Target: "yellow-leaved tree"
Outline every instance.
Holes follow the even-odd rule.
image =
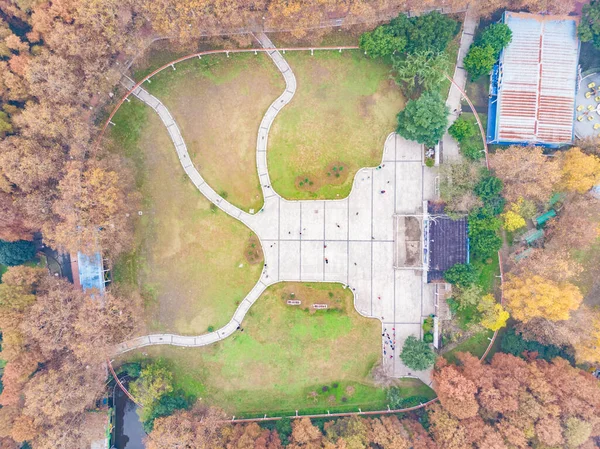
[[[521,276],[511,276],[504,285],[504,295],[509,309],[515,319],[525,322],[538,317],[554,321],[565,320],[569,319],[571,311],[576,310],[582,302],[583,296],[577,287],[568,281],[559,283],[537,275],[525,274]]]
[[[524,201],[523,198],[519,198],[519,200],[511,204],[507,211],[503,215],[504,222],[504,226],[507,231],[511,232],[526,226],[526,222],[522,215],[521,209]]]
[[[482,326],[495,332],[496,331],[506,326],[506,323],[510,315],[509,314],[500,303],[499,304],[491,293],[482,297],[476,309],[483,315],[480,323]]]
[[[562,184],[566,190],[573,191],[580,193],[584,193],[588,191],[594,186],[600,183],[600,158],[594,155],[585,155],[579,148],[575,147],[567,151],[564,155],[562,170]]]

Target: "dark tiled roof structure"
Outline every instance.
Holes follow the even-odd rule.
[[[429,231],[428,235],[429,245],[429,259],[428,282],[443,280],[443,276],[445,271],[457,263],[467,263],[468,256],[467,217],[454,220],[443,213],[443,205],[433,203],[429,203],[428,208],[429,215],[436,215],[429,219]]]

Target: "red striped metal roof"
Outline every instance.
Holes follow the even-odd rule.
[[[498,126],[497,141],[507,141],[556,144],[573,142],[573,119],[575,98],[579,43],[576,34],[577,21],[570,16],[545,16],[523,13],[506,12],[505,23],[511,28],[513,35],[512,41],[504,51],[501,61],[500,84],[498,98]]]

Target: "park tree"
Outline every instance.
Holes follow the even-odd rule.
[[[578,148],[574,147],[565,152],[562,162],[562,178],[561,185],[568,191],[576,192],[582,194],[588,191],[596,185],[600,184],[600,157],[593,155],[587,155]]]
[[[449,128],[448,133],[456,140],[460,143],[469,138],[474,137],[477,133],[477,128],[475,124],[472,120],[467,119],[461,114]]]
[[[126,192],[122,187],[127,183],[117,172],[99,167],[83,170],[76,164],[71,164],[58,187],[60,198],[54,203],[53,210],[60,220],[45,229],[45,234],[50,241],[57,246],[72,251],[78,250],[90,253],[96,251],[99,245],[103,248],[110,249],[113,254],[118,254],[131,243],[132,234],[131,229],[131,222],[128,216],[127,210],[137,198],[135,193],[130,197],[126,196]]]
[[[518,275],[525,274],[531,274],[536,275],[558,282],[562,282],[571,280],[578,276],[583,270],[583,266],[575,259],[568,249],[559,246],[559,248],[551,242],[542,249],[532,248],[532,251],[528,257],[520,261],[516,267],[511,272]]]
[[[595,242],[600,235],[600,208],[598,208],[598,200],[590,194],[578,195],[565,202],[564,206],[558,218],[549,223],[548,228],[549,241],[551,246],[566,251],[573,249],[585,249]]]
[[[414,53],[422,51],[432,51],[438,53],[444,52],[450,42],[458,32],[460,24],[447,15],[444,15],[436,11],[410,18],[410,26],[408,27],[407,36],[408,40],[406,49],[408,53]]]
[[[448,283],[462,287],[468,286],[476,282],[477,276],[476,271],[472,264],[467,263],[465,264],[459,263],[454,265],[450,268],[444,273],[444,278]]]
[[[412,336],[409,336],[404,343],[400,358],[405,365],[409,368],[419,371],[425,370],[433,366],[436,358],[435,354],[427,343]]]
[[[473,191],[480,181],[482,172],[479,165],[470,161],[462,161],[454,163],[442,164],[440,171],[440,197],[446,204],[445,212],[456,214],[468,212],[472,209],[483,205],[481,200]]]
[[[469,226],[468,231],[470,242],[470,249],[475,256],[481,259],[486,259],[493,256],[502,247],[502,239],[499,237],[498,232],[501,226],[501,221],[497,218],[493,216],[492,212],[486,208],[479,208],[472,211],[468,217],[468,222]]]
[[[36,253],[35,244],[30,241],[20,240],[13,242],[8,242],[0,239],[0,264],[10,266],[14,266],[22,264],[34,258]]]
[[[512,32],[509,26],[503,23],[494,23],[485,28],[477,40],[476,44],[482,47],[489,46],[493,48],[495,58],[499,58],[500,52],[512,41]]]
[[[583,296],[576,286],[568,282],[558,283],[537,275],[531,276],[512,276],[504,283],[504,296],[508,307],[515,319],[525,322],[538,317],[556,321],[569,319],[570,312],[576,310],[582,302]]]
[[[194,409],[177,411],[173,415],[156,419],[153,430],[149,434],[146,443],[147,449],[170,449],[174,447],[190,448],[209,447],[215,447],[221,440],[221,431],[224,426],[217,421],[223,417],[222,413],[215,410],[200,409],[199,407],[194,407]]]
[[[518,201],[521,197],[526,200],[530,200],[540,203],[545,203],[552,194],[554,187],[561,179],[561,171],[559,162],[543,155],[543,149],[539,147],[532,147],[512,146],[505,150],[499,150],[490,156],[490,164],[497,177],[501,179],[504,185],[503,195],[510,202]]]
[[[504,223],[504,227],[507,231],[512,232],[517,230],[526,226],[526,221],[522,215],[521,208],[522,203],[523,205],[523,200],[521,197],[517,202],[513,203],[508,206],[508,210],[503,214]]]
[[[488,74],[492,69],[497,59],[494,53],[494,48],[490,45],[479,46],[477,45],[472,45],[469,50],[463,61],[464,68],[469,73],[471,81],[475,81],[482,76]]]
[[[495,332],[506,326],[507,321],[510,315],[501,304],[497,302],[493,295],[488,294],[483,296],[477,305],[477,309],[481,316],[480,324],[484,327]]]
[[[587,435],[586,426],[574,421],[573,417],[585,423],[596,423],[598,418],[597,404],[600,404],[600,391],[593,376],[571,366],[563,359],[558,358],[549,363],[543,360],[522,359],[508,354],[497,353],[489,364],[480,362],[469,353],[458,354],[460,364],[453,365],[441,362],[434,373],[440,404],[433,407],[430,415],[431,429],[437,443],[445,448],[480,447],[504,448],[509,447],[566,447],[562,444],[570,439],[585,444],[590,441],[591,435]]]
[[[486,171],[474,188],[474,192],[482,201],[486,209],[492,212],[493,215],[498,215],[503,210],[505,202],[501,194],[503,189],[503,181]]]
[[[444,409],[456,417],[462,419],[475,417],[479,410],[479,406],[475,398],[477,392],[477,388],[476,384],[463,375],[460,370],[453,366],[448,364],[444,359],[440,359],[433,374],[433,380],[437,394]]]
[[[387,57],[403,51],[406,45],[406,39],[405,35],[399,35],[395,34],[394,29],[388,25],[380,25],[372,31],[363,33],[360,38],[359,41],[360,48],[366,52],[368,56],[373,58],[380,57]]]
[[[448,109],[439,93],[435,92],[424,92],[418,99],[409,101],[406,105],[405,109],[400,112],[397,117],[398,121],[397,132],[403,137],[409,140],[414,140],[427,146],[433,146],[441,139],[446,130],[448,123]]]
[[[444,79],[444,74],[447,70],[449,65],[448,57],[446,53],[435,53],[432,51],[421,51],[409,54],[404,57],[393,57],[393,67],[395,71],[395,78],[405,94],[409,97],[414,98],[418,97],[423,91],[438,90],[440,85]]]
[[[592,0],[589,4],[585,4],[582,9],[582,14],[578,29],[578,36],[582,42],[591,42],[596,48],[600,49],[600,2],[597,0]]]
[[[458,304],[458,310],[464,310],[472,308],[474,309],[479,303],[483,294],[482,288],[478,285],[474,284],[471,284],[466,286],[455,289],[453,293],[453,298]]]
[[[133,382],[130,387],[131,393],[143,407],[139,410],[142,421],[147,421],[154,406],[163,397],[173,391],[173,382],[172,373],[164,361],[159,360],[149,364],[141,370],[140,377]]]

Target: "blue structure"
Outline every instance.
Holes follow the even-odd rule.
[[[505,12],[502,21],[510,27],[513,34],[512,42],[501,52],[498,64],[493,67],[490,82],[490,98],[488,108],[488,120],[487,139],[488,143],[505,145],[516,144],[532,144],[550,147],[559,147],[573,142],[574,128],[575,97],[577,88],[579,50],[576,19],[568,16],[550,16],[521,13]]]
[[[77,253],[77,258],[79,281],[83,290],[86,291],[94,289],[102,294],[105,292],[105,282],[103,261],[100,252],[96,252],[92,256],[88,256],[80,252]]]

